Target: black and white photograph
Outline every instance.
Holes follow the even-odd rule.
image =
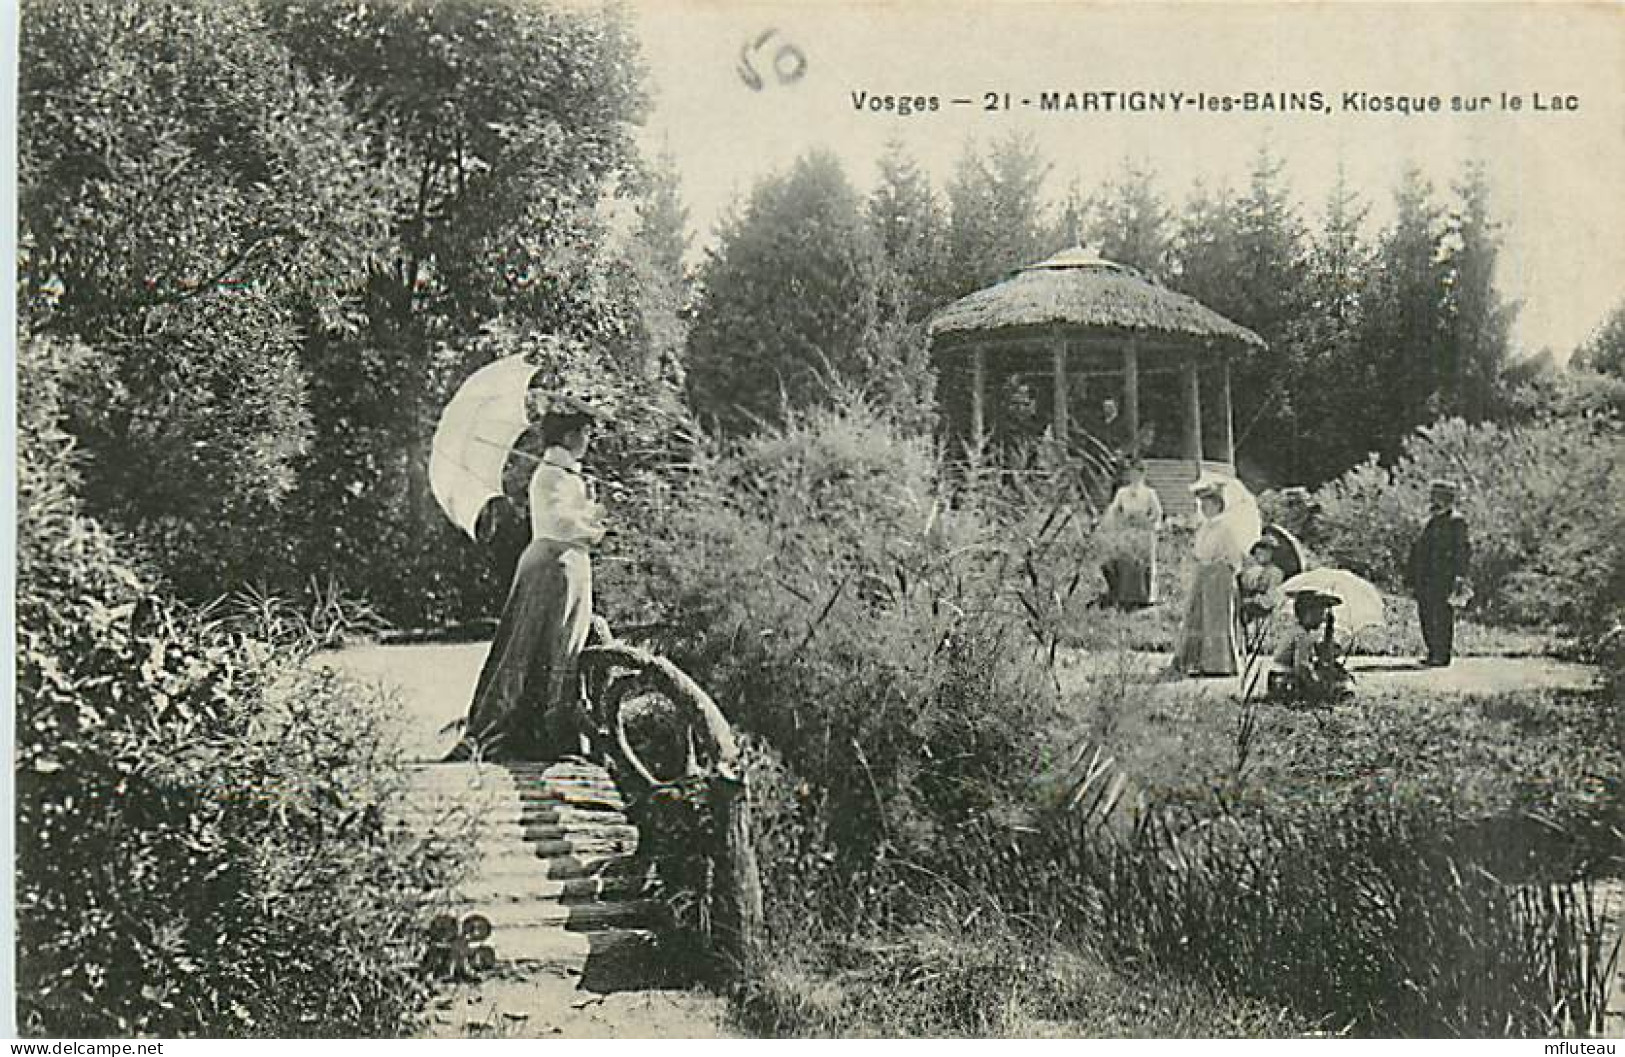
[[[1617,3],[1130,3],[1101,0],[20,0],[8,5],[12,542],[7,997],[0,1033],[26,1040],[418,1039],[465,1051],[489,1039],[1296,1039],[1531,1040],[1528,1053],[1613,1053],[1625,1030],[1625,7]]]

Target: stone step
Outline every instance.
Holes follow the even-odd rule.
[[[534,925],[509,928],[494,933],[490,942],[500,963],[566,968],[579,971],[588,958],[600,956],[634,956],[653,947],[655,940],[653,931],[639,928],[618,928],[589,931],[573,931],[554,925]]]
[[[498,781],[613,781],[609,771],[596,765],[559,764],[540,765],[530,764],[467,763],[462,762],[411,766],[406,771],[408,782],[436,784],[464,784],[474,787]]]
[[[636,851],[637,841],[636,831],[631,829],[628,835],[603,836],[588,834],[566,834],[518,840],[505,836],[490,836],[477,832],[473,836],[472,846],[479,856],[487,856],[511,853],[526,855],[536,858],[599,856],[630,854]]]
[[[588,785],[561,783],[540,783],[490,789],[466,790],[453,787],[437,788],[420,787],[408,789],[397,801],[399,805],[430,811],[452,808],[474,809],[484,806],[500,806],[517,798],[526,803],[568,803],[607,804],[618,810],[624,806],[624,796],[610,784]]]
[[[453,902],[445,904],[446,912],[455,913],[459,918],[472,914],[482,915],[492,925],[496,944],[500,947],[504,936],[511,930],[545,925],[576,931],[595,931],[613,927],[647,926],[657,924],[665,912],[664,903],[654,898],[575,903],[563,903],[551,900],[530,900],[499,903],[485,902]]]
[[[468,820],[465,824],[477,844],[494,845],[500,842],[513,842],[531,844],[558,841],[600,841],[630,850],[635,849],[638,837],[638,829],[624,821],[572,822],[561,824],[539,822],[524,823],[478,820]]]
[[[528,790],[510,790],[489,799],[476,800],[468,797],[440,795],[409,797],[398,804],[398,814],[418,816],[449,815],[453,813],[476,813],[481,810],[511,810],[530,811],[563,808],[604,813],[622,813],[626,805],[618,793],[551,788]]]
[[[527,872],[511,874],[483,874],[430,895],[432,900],[443,900],[452,904],[478,903],[496,905],[549,899],[565,904],[576,904],[595,900],[639,897],[645,887],[645,880],[637,870],[568,877],[541,877],[532,865]]]
[[[576,805],[555,801],[523,803],[511,798],[506,802],[480,807],[461,808],[451,804],[429,807],[402,805],[393,812],[393,820],[413,826],[433,825],[448,822],[475,821],[482,824],[509,824],[518,825],[541,824],[566,825],[579,823],[591,825],[610,824],[625,824],[625,815],[621,812],[610,808],[587,805]]]
[[[497,850],[488,850],[472,863],[464,881],[470,884],[494,884],[527,879],[550,880],[574,879],[602,875],[623,875],[637,872],[640,868],[632,856],[625,853],[612,853],[564,855],[541,855],[522,847]]]

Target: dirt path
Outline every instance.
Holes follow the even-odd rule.
[[[645,987],[615,979],[617,974],[563,967],[503,969],[473,984],[450,985],[438,995],[426,1012],[425,1036],[433,1038],[712,1038],[724,1036],[725,1000],[701,991]],[[481,643],[444,645],[363,646],[322,655],[317,663],[385,690],[397,706],[397,732],[410,760],[438,762],[458,737],[443,728],[463,716],[489,644]]]
[[[1523,690],[1585,690],[1594,685],[1599,674],[1593,666],[1541,657],[1462,657],[1446,668],[1426,668],[1406,658],[1355,656],[1348,664],[1356,678],[1355,691],[1410,691],[1443,694],[1481,695]],[[1168,654],[1147,652],[1111,653],[1069,650],[1059,657],[1063,687],[1105,677],[1119,677],[1139,682],[1159,679],[1168,665]],[[1168,693],[1198,696],[1234,696],[1238,691],[1238,678],[1173,679],[1166,683]]]
[[[446,726],[465,715],[479,671],[488,649],[488,642],[389,646],[360,646],[318,656],[318,663],[340,671],[367,684],[382,686],[398,704],[398,732],[410,760],[428,762],[441,759],[457,740],[456,732],[441,733]]]

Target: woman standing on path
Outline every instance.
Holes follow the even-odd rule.
[[[504,611],[475,690],[463,738],[451,758],[468,758],[476,748],[489,759],[549,759],[581,751],[575,667],[588,633],[592,609],[591,565],[587,549],[599,542],[605,533],[602,507],[590,498],[579,466],[589,444],[597,416],[582,404],[571,401],[567,409],[546,414],[539,425],[545,451],[529,485],[531,541],[520,556]]]
[[[1249,546],[1259,536],[1260,522],[1256,506],[1241,483],[1205,476],[1192,486],[1203,519],[1193,539],[1193,555],[1198,565],[1190,590],[1185,618],[1172,663],[1175,674],[1211,676],[1236,675],[1241,671],[1236,576]]]
[[[1155,600],[1157,537],[1163,514],[1158,495],[1146,484],[1144,463],[1134,462],[1128,469],[1126,483],[1116,493],[1102,520],[1112,554],[1103,568],[1108,588],[1108,601],[1119,609],[1136,609],[1151,605]]]

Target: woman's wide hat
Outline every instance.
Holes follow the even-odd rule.
[[[546,394],[542,402],[541,411],[545,414],[586,417],[600,423],[609,420],[609,415],[603,408],[593,404],[579,395],[568,391],[559,391]]]

